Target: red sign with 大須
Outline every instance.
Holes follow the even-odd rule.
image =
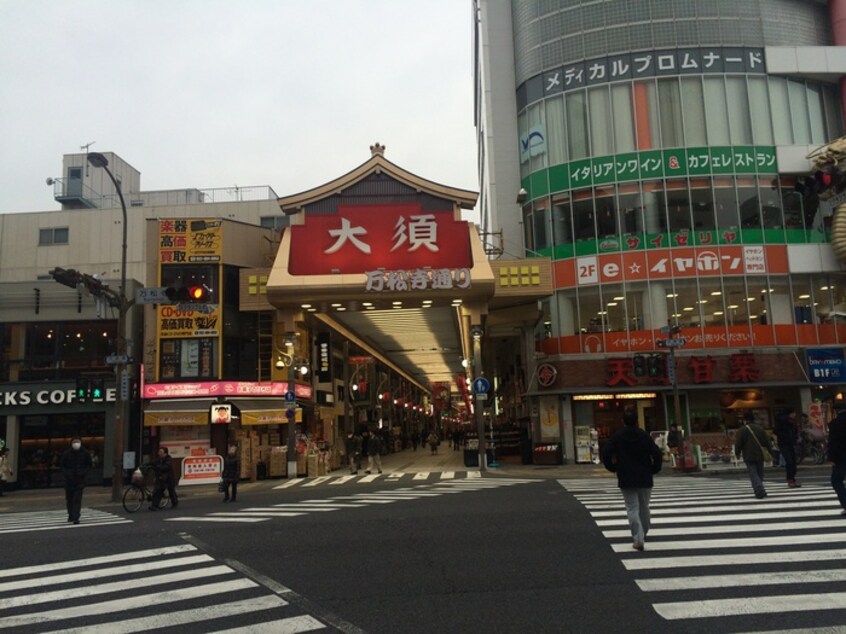
[[[387,204],[383,205],[341,205],[334,215],[307,216],[304,224],[291,227],[291,251],[288,272],[293,275],[349,274],[378,270],[406,270],[428,268],[473,268],[468,225],[466,221],[456,221],[452,210],[423,211],[419,204]]]

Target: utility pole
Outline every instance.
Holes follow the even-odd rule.
[[[693,462],[688,468],[686,464],[685,437],[689,435],[689,426],[686,421],[682,424],[682,416],[676,368],[676,356],[675,351],[677,347],[683,347],[686,343],[686,338],[678,336],[683,328],[679,325],[661,327],[661,333],[669,336],[656,342],[659,347],[669,348],[669,364],[667,364],[667,376],[673,388],[673,405],[674,413],[673,422],[681,431],[679,442],[680,465],[682,471],[695,470],[696,466]]]

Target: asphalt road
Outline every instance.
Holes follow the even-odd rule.
[[[0,579],[0,630],[23,632],[70,631],[255,631],[430,632],[730,632],[812,627],[813,631],[838,631],[846,621],[846,581],[841,580],[846,529],[822,473],[802,489],[787,490],[782,483],[770,483],[770,499],[755,501],[744,478],[661,477],[653,501],[656,521],[644,554],[631,551],[613,479],[592,477],[517,477],[498,473],[470,479],[462,472],[449,479],[434,473],[415,481],[410,473],[400,479],[340,482],[335,478],[307,487],[305,481],[282,489],[274,481],[242,487],[237,504],[222,504],[213,492],[186,492],[177,511],[126,513],[112,505],[86,506],[82,525],[73,528],[47,509],[0,515],[0,547],[4,571]],[[786,579],[750,589],[731,575],[755,570],[755,562],[733,564],[731,559],[755,554],[766,572],[788,571]],[[803,599],[812,609],[787,608],[776,617],[768,607],[756,615],[737,614],[738,605],[790,604]],[[685,590],[688,577],[710,572],[728,579],[714,588]],[[786,552],[815,552],[827,562],[780,563]],[[674,566],[687,556],[693,565],[643,571],[636,566],[652,561]],[[823,518],[790,518],[791,509],[805,508]],[[669,592],[648,584],[674,574]],[[726,558],[708,568],[698,559],[714,555]],[[805,570],[822,566],[822,576],[805,580]],[[736,500],[737,511],[718,511],[726,500]],[[740,518],[769,509],[758,521]],[[796,522],[779,528],[780,515]],[[835,522],[816,529],[814,521]],[[741,591],[743,598],[722,604]],[[747,537],[759,542],[733,543]]]

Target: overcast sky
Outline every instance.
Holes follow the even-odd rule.
[[[141,172],[141,190],[269,185],[281,196],[309,189],[345,173],[370,158],[369,146],[377,141],[387,146],[385,157],[406,169],[432,181],[476,191],[478,187],[473,106],[471,3],[467,0],[77,0],[72,2],[39,0],[0,0],[0,212],[59,210],[45,178],[62,176],[62,157],[93,141],[91,151],[114,152]]]

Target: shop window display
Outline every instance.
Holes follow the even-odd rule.
[[[83,446],[92,456],[93,467],[89,475],[89,484],[103,482],[103,468],[102,464],[104,444],[105,413],[92,413],[91,414],[28,416],[21,416],[21,436],[18,469],[18,480],[22,488],[36,488],[64,486],[64,481],[60,465],[61,456],[70,446],[71,439],[76,436],[81,438]]]

